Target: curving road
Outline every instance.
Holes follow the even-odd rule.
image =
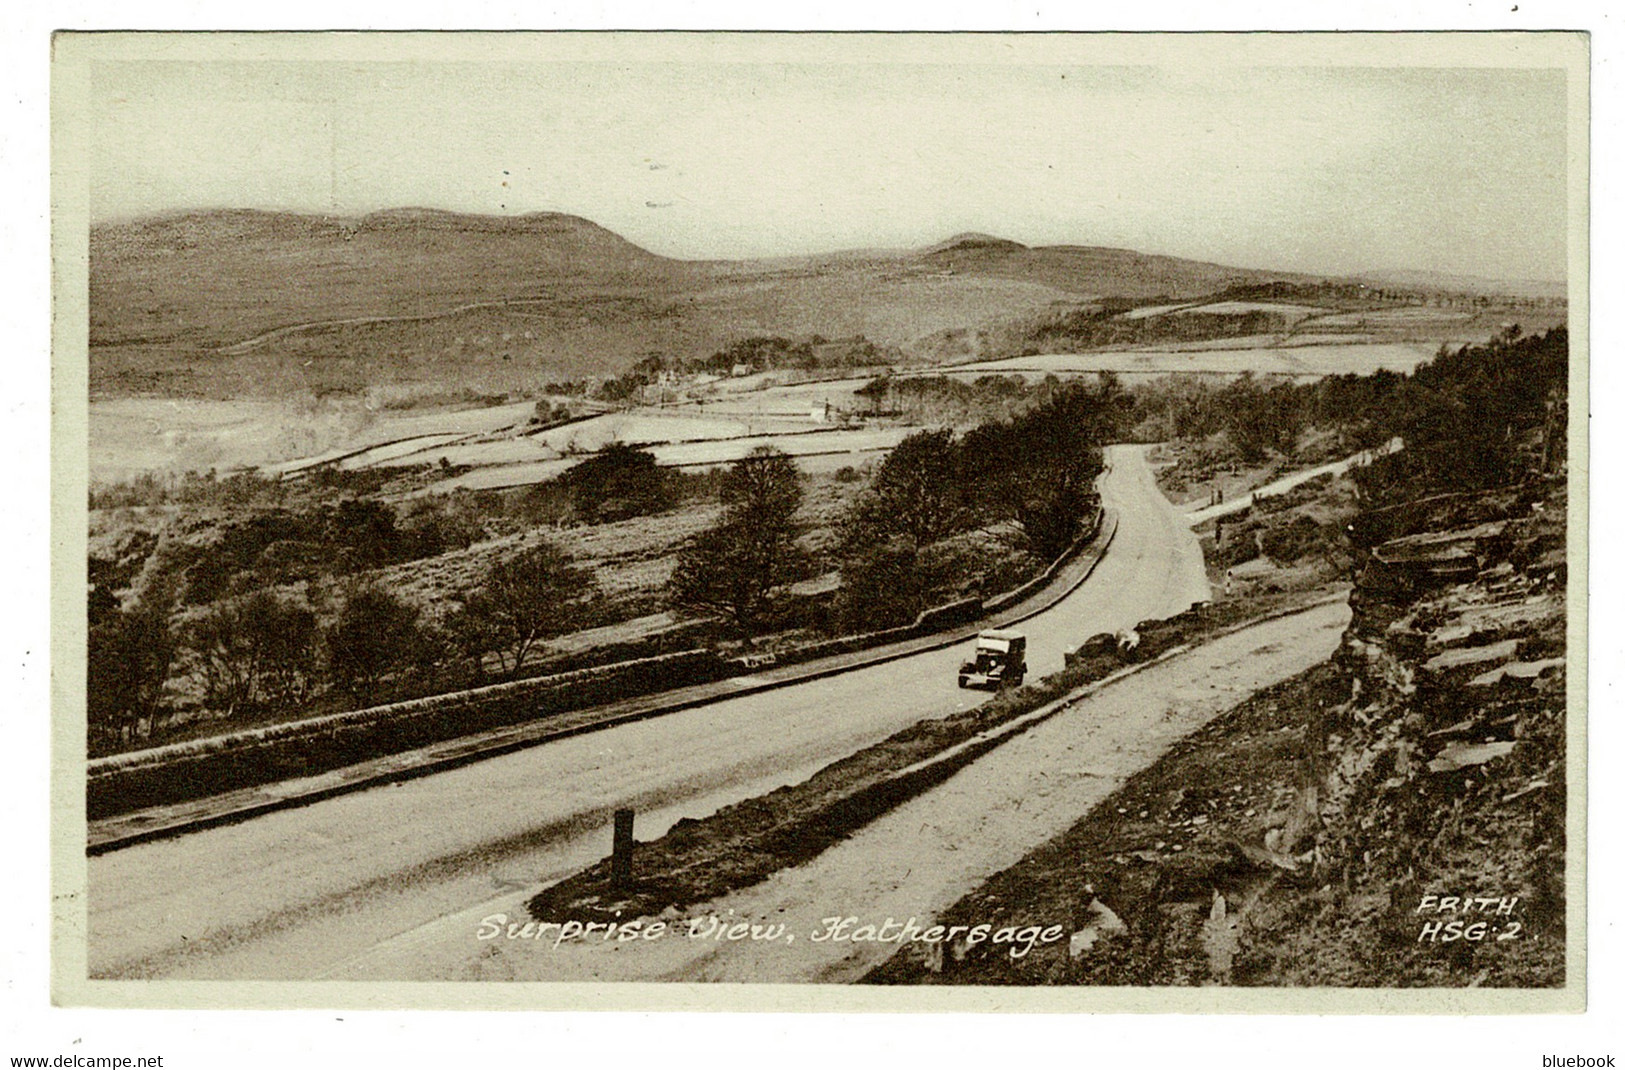
[[[779,871],[764,882],[683,911],[666,939],[625,943],[586,940],[563,943],[478,938],[483,919],[494,914],[525,920],[522,900],[493,903],[403,935],[334,971],[335,978],[362,979],[425,973],[450,979],[495,981],[851,983],[888,959],[898,943],[814,939],[829,917],[855,917],[848,930],[917,918],[923,931],[951,904],[1066,829],[1185,736],[1261,689],[1313,666],[1334,653],[1351,616],[1346,602],[1336,601],[1240,629],[1104,687],[999,746],[940,785],[896,807],[804,864]],[[731,942],[684,936],[710,932],[712,917],[769,929],[782,924],[786,940]],[[1061,924],[1068,933],[1074,919],[1028,917],[1021,924]],[[1182,833],[1169,828],[1168,839],[1177,843]]]
[[[380,972],[368,971],[373,951],[435,922],[492,903],[508,903],[593,861],[605,852],[613,809],[630,804],[638,810],[638,838],[652,839],[682,817],[703,817],[721,806],[805,778],[823,766],[921,719],[948,715],[986,697],[957,689],[954,670],[966,651],[961,645],[802,684],[572,738],[423,778],[88,859],[88,958],[92,978],[303,979],[337,974],[399,980],[443,978],[399,963],[399,956],[377,956]],[[1113,447],[1100,491],[1120,520],[1114,544],[1088,582],[1056,606],[1025,623],[1033,676],[1060,669],[1064,651],[1089,635],[1176,612],[1209,594],[1200,549],[1184,519],[1159,492],[1140,447]]]

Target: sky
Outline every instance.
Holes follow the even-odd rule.
[[[689,258],[735,258],[926,244],[974,230],[1033,244],[1105,245],[1252,267],[1319,272],[1422,270],[1525,279],[1563,279],[1567,262],[1566,83],[1563,70],[1033,62],[796,62],[517,60],[508,53],[489,61],[101,62],[93,65],[89,112],[91,219],[102,220],[184,208],[245,207],[350,215],[409,205],[488,213],[567,212],[588,218],[659,254]]]

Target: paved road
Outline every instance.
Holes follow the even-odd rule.
[[[342,978],[382,977],[417,969],[460,980],[841,983],[856,981],[895,952],[898,944],[815,939],[829,917],[855,917],[846,931],[916,918],[920,929],[983,881],[1059,834],[1183,737],[1248,696],[1323,661],[1334,651],[1350,619],[1347,603],[1339,601],[1246,628],[1144,669],[1101,690],[1004,744],[934,788],[872,822],[802,866],[785,869],[758,885],[693,908],[668,923],[675,934],[656,941],[541,943],[531,940],[477,939],[483,918],[497,912],[524,921],[522,901],[511,901],[446,919],[395,939],[335,973]],[[707,938],[713,917],[756,926],[762,934],[782,923],[786,939],[730,942]],[[1074,918],[1019,918],[1020,925],[1062,925],[1069,936]],[[1170,854],[1180,836],[1167,832]]]
[[[613,808],[628,804],[638,809],[638,838],[653,838],[682,817],[703,817],[723,805],[805,778],[826,764],[922,718],[946,716],[983,697],[958,690],[954,671],[965,652],[964,644],[800,685],[581,736],[424,778],[89,859],[88,946],[93,978],[299,979],[354,971],[378,945],[483,903],[504,901],[580,868],[605,853]],[[1158,491],[1140,448],[1116,447],[1100,489],[1120,520],[1112,550],[1078,592],[1026,624],[1031,671],[1037,676],[1060,669],[1064,650],[1091,634],[1177,611],[1209,594],[1199,547],[1182,517]],[[382,979],[432,978],[395,965]]]

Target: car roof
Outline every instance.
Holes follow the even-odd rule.
[[[1025,638],[1024,634],[1019,632],[1008,630],[985,630],[979,633],[979,638],[987,638],[1001,640],[1019,640]]]

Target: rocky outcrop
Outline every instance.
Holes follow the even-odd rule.
[[[1561,984],[1565,909],[1566,569],[1563,490],[1553,483],[1547,500],[1532,492],[1450,496],[1410,506],[1405,526],[1425,530],[1395,533],[1371,546],[1351,600],[1355,616],[1334,661],[1336,694],[1312,720],[1297,814],[1269,848],[1308,867],[1319,900],[1304,930],[1259,941],[1279,963],[1312,954],[1313,941],[1344,942],[1354,960],[1382,957],[1385,970],[1412,983]],[[1437,904],[1451,897],[1493,897],[1497,914],[1470,917],[1438,912]],[[1432,921],[1483,923],[1476,939],[1446,936]]]

